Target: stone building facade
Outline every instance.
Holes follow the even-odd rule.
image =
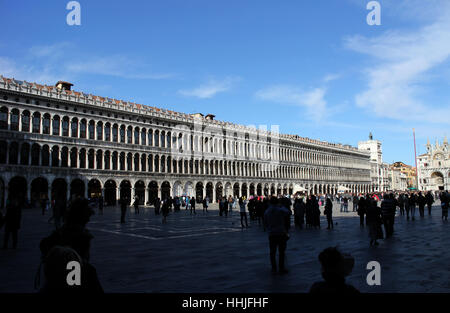
[[[229,195],[242,196],[279,194],[292,194],[298,186],[310,193],[335,193],[338,186],[343,185],[355,192],[369,192],[370,174],[369,153],[353,147],[319,141],[292,135],[280,134],[274,126],[269,129],[251,127],[215,120],[213,115],[188,114],[72,91],[70,83],[58,82],[54,87],[10,79],[0,76],[0,198],[2,207],[8,195],[17,194],[36,204],[39,199],[52,199],[58,196],[70,198],[74,194],[90,197],[103,196],[107,204],[115,204],[120,197],[133,198],[138,195],[140,203],[151,203],[157,197],[162,198],[185,195],[215,199]]]
[[[428,152],[417,157],[418,165],[418,180],[419,190],[425,191],[430,190],[434,191],[439,190],[450,190],[450,152],[447,137],[445,137],[442,144],[436,141],[435,145],[431,145],[428,139],[426,147]]]

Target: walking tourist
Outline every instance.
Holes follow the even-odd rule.
[[[383,239],[383,232],[381,226],[382,222],[381,209],[377,206],[377,202],[373,199],[370,199],[370,202],[366,206],[367,209],[366,218],[369,228],[370,246],[374,245],[377,246],[378,244],[377,239]]]
[[[270,254],[270,258],[272,269],[272,273],[276,273],[277,271],[276,253],[278,248],[279,259],[278,268],[280,274],[288,273],[285,267],[285,251],[289,237],[290,217],[289,210],[279,205],[279,200],[274,196],[270,198],[270,203],[264,215],[264,221],[266,225],[266,229],[268,230]]]
[[[325,206],[324,214],[326,215],[327,219],[328,226],[327,229],[333,229],[332,211],[333,206],[331,201],[330,198],[327,197],[326,201]]]
[[[248,224],[246,210],[246,202],[243,197],[240,197],[239,200],[240,213],[241,221],[241,225],[243,229],[244,227],[248,228]],[[245,226],[244,223],[244,219],[245,221]]]
[[[429,215],[431,215],[432,204],[434,203],[434,198],[431,192],[432,191],[428,191],[425,197],[426,198],[426,202],[428,209]]]

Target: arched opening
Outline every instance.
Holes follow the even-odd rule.
[[[38,208],[42,208],[43,204],[44,206],[47,199],[48,201],[48,183],[46,179],[41,177],[34,179],[31,184],[31,197],[30,202],[32,207]]]
[[[249,195],[251,196],[254,196],[255,194],[255,186],[252,182],[250,185],[249,191]]]
[[[171,194],[171,187],[169,182],[166,181],[162,183],[161,188],[161,196],[162,200],[165,200],[169,198]]]
[[[117,187],[115,181],[111,180],[109,180],[105,182],[104,189],[104,196],[105,204],[108,206],[112,206],[116,205],[116,198],[117,200],[116,191]]]
[[[135,184],[134,189],[135,187],[135,195],[137,198],[136,200],[139,205],[144,205],[145,203],[145,183],[142,181],[137,181]]]
[[[185,184],[185,188],[184,192],[185,196],[193,197],[192,196],[194,195],[193,184],[192,182],[188,182]]]
[[[212,183],[210,182],[209,181],[206,185],[206,197],[208,197],[210,202],[213,202],[214,201],[213,196],[213,192],[214,188]]]
[[[203,184],[202,182],[198,182],[196,185],[196,196],[195,196],[198,201],[201,201],[203,198]]]
[[[263,195],[262,192],[262,184],[260,183],[258,184],[257,185],[257,191],[256,191],[258,196],[262,196]]]
[[[88,197],[92,199],[93,198],[99,198],[102,196],[101,185],[100,181],[99,181],[96,179],[91,179],[88,183]]]
[[[174,183],[173,189],[173,193],[174,197],[178,197],[182,196],[183,190],[181,183],[178,181]]]
[[[32,146],[31,151],[31,165],[35,166],[39,166],[40,152],[41,154],[40,147],[38,144],[34,143]]]
[[[239,183],[235,183],[233,187],[233,195],[234,197],[238,197],[240,196],[239,187]]]
[[[8,188],[8,199],[17,199],[20,201],[24,202],[27,198],[27,182],[25,178],[16,176],[9,181]]]
[[[20,164],[23,165],[29,165],[30,146],[28,143],[27,143],[23,143],[21,146]]]
[[[216,184],[216,197],[215,202],[218,202],[223,196],[223,189],[222,182],[221,184],[220,182]]]
[[[61,178],[57,178],[59,179],[55,179],[52,184],[51,195],[51,199],[54,200],[58,198],[59,199],[61,199],[65,201],[67,198],[67,184],[65,180]]]
[[[227,197],[233,194],[231,182],[230,184],[229,182],[225,184],[225,197]]]
[[[0,129],[7,129],[8,127],[8,108],[6,107],[1,107],[0,112]]]
[[[270,189],[270,195],[276,195],[276,192],[275,187],[273,184]]]
[[[155,201],[158,197],[158,185],[156,181],[151,181],[148,186],[148,201],[150,205],[153,205]]]
[[[85,193],[85,187],[84,182],[80,179],[75,179],[71,182],[70,189],[70,198],[72,199],[84,197]]]
[[[444,190],[444,177],[442,173],[438,172],[435,172],[431,174],[431,182],[433,186],[431,187],[435,190]]]
[[[50,150],[48,145],[44,145],[42,148],[42,153],[41,158],[42,158],[41,162],[42,166],[49,166],[50,164]]]
[[[125,180],[121,182],[120,187],[120,199],[123,200],[127,200],[128,205],[132,204],[131,203],[131,183],[127,180]]]
[[[248,188],[246,183],[243,183],[242,186],[242,195],[240,195],[246,198],[248,198]]]

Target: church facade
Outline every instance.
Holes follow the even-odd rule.
[[[450,152],[447,137],[445,137],[441,145],[437,140],[433,146],[428,140],[426,148],[427,148],[427,153],[418,156],[418,180],[419,190],[426,191],[430,190],[434,191],[441,190],[450,190]]]

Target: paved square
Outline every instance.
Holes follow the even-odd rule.
[[[196,215],[190,215],[188,211],[172,212],[169,216],[166,224],[162,224],[160,216],[155,217],[152,208],[141,209],[141,214],[135,215],[134,210],[128,211],[126,224],[120,224],[120,208],[105,207],[104,216],[94,215],[88,227],[96,238],[92,241],[91,262],[96,268],[105,292],[223,292],[227,293],[266,292],[296,293],[308,291],[313,282],[321,280],[320,267],[317,256],[326,247],[338,245],[343,252],[352,254],[355,258],[355,267],[347,281],[363,292],[450,292],[450,251],[449,234],[450,224],[442,221],[440,206],[433,206],[433,216],[418,217],[418,209],[414,223],[401,216],[396,216],[394,237],[388,240],[381,240],[378,247],[369,247],[368,230],[359,228],[359,219],[354,212],[340,213],[335,203],[335,230],[326,230],[325,216],[321,217],[322,230],[291,228],[291,236],[286,253],[287,268],[291,271],[286,275],[271,275],[270,270],[267,235],[256,221],[249,221],[251,228],[241,229],[238,211],[231,217],[220,217],[216,206],[211,206],[207,215],[199,208]],[[53,230],[53,225],[47,222],[49,215],[43,216],[37,211],[24,210],[18,249],[0,250],[0,292],[36,292],[33,288],[34,277],[40,261],[39,241]],[[370,286],[366,285],[367,263],[373,260],[381,263],[381,286]]]

